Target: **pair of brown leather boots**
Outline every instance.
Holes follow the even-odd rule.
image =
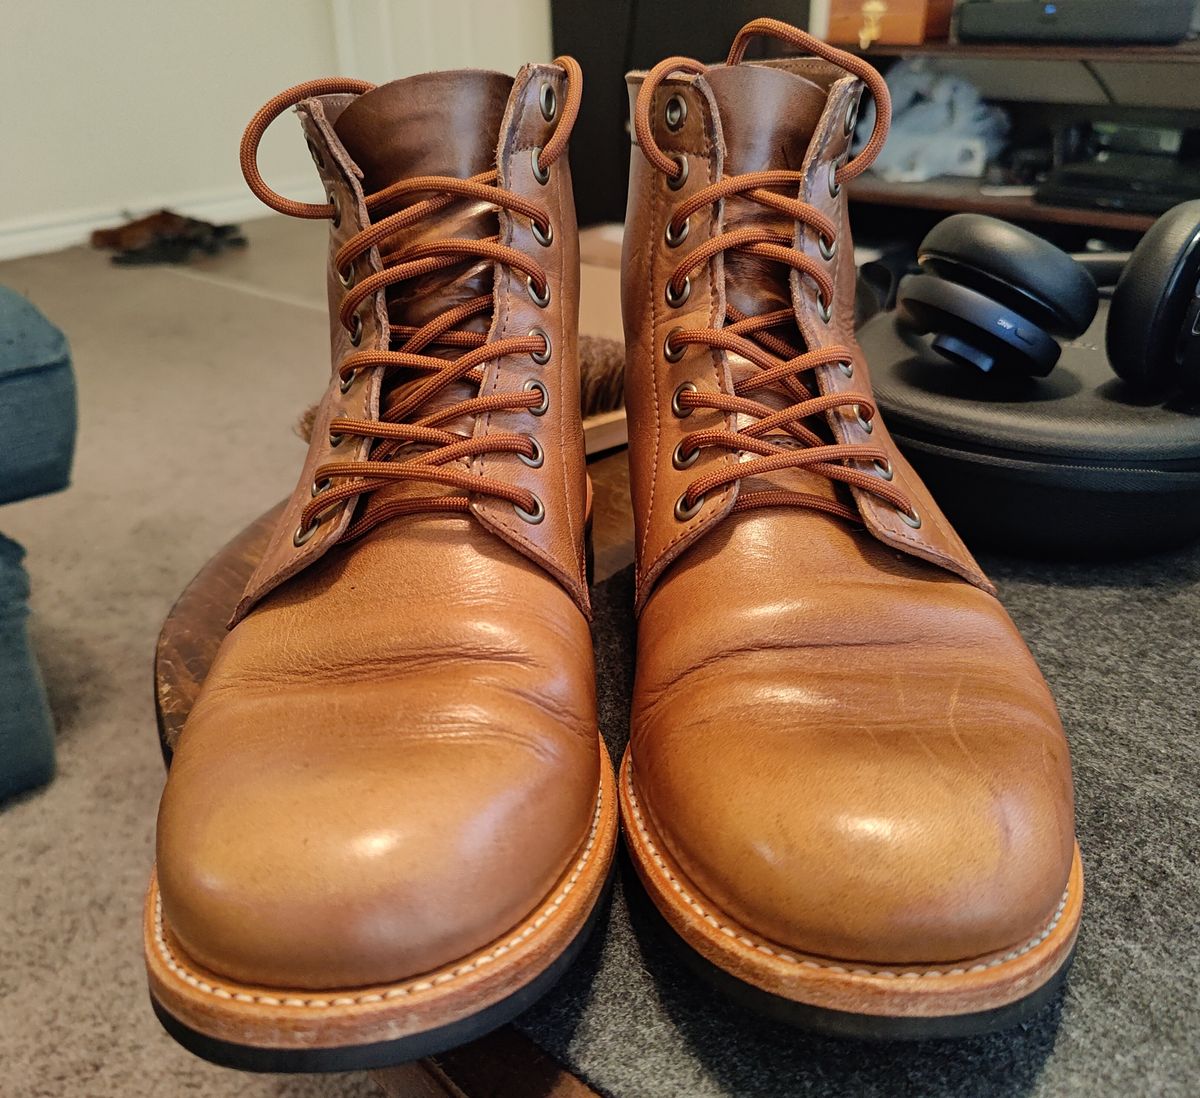
[[[466,1040],[518,1013],[557,978],[598,916],[621,818],[633,865],[689,957],[729,990],[772,1012],[836,1032],[902,1036],[972,1032],[1016,1021],[1049,997],[1068,966],[1082,893],[1067,747],[1049,690],[989,583],[887,435],[852,328],[856,275],[843,185],[869,165],[887,134],[886,85],[866,63],[769,19],[741,30],[724,65],[675,58],[629,78],[635,131],[622,280],[639,623],[632,738],[618,781],[598,735],[585,556],[589,517],[576,355],[578,247],[566,150],[582,92],[579,66],[568,57],[509,77],[478,71],[426,74],[382,86],[323,79],[281,93],[249,125],[241,156],[250,187],[275,210],[332,221],[328,272],[333,368],[301,477],[186,726],[162,801],[144,934],[152,997],[163,1024],[187,1047],[218,1062],[272,1071],[364,1067],[417,1057]],[[329,201],[307,206],[274,195],[254,166],[266,125],[295,105]],[[770,35],[816,56],[749,63],[742,56],[753,35]],[[863,82],[877,102],[875,133],[857,156],[849,151]]]

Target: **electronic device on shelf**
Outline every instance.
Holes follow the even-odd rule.
[[[961,0],[956,10],[957,38],[964,42],[1019,42],[1176,44],[1188,36],[1196,6],[1195,0]]]
[[[1054,205],[1113,209],[1158,215],[1178,204],[1200,196],[1200,131],[1175,127],[1139,125],[1098,121],[1067,126],[1056,135],[1054,165],[1034,194],[1039,202]]]

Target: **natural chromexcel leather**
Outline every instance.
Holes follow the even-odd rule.
[[[671,407],[681,382],[726,395],[760,369],[735,351],[692,343],[674,363],[666,354],[674,330],[728,327],[735,315],[789,311],[772,333],[803,351],[841,343],[851,350],[852,374],[832,363],[807,371],[800,380],[823,395],[853,392],[871,400],[869,369],[853,336],[855,270],[845,195],[830,180],[849,155],[846,118],[862,85],[837,66],[813,58],[674,69],[654,91],[648,130],[664,153],[687,160],[687,178],[677,187],[634,144],[623,265],[631,477],[636,525],[639,630],[629,766],[638,803],[697,896],[680,902],[716,905],[752,935],[806,955],[868,965],[956,962],[1011,948],[1037,934],[1061,903],[1074,849],[1070,758],[1054,704],[1032,657],[978,567],[875,416],[868,430],[840,406],[809,423],[821,443],[863,443],[887,453],[874,468],[910,500],[916,530],[888,500],[807,469],[785,468],[736,481],[704,497],[694,516],[672,508],[698,477],[750,458],[704,445],[692,464],[676,461],[683,438],[745,429],[753,421],[742,413]],[[802,170],[799,196],[837,226],[832,257],[810,229],[742,194],[691,215],[685,239],[670,241],[667,225],[687,197],[731,175],[772,169]],[[690,253],[727,231],[750,225],[794,233],[794,248],[824,264],[835,289],[830,319],[823,320],[811,279],[764,253],[726,248],[693,273],[686,303],[665,300],[666,282]],[[754,391],[754,400],[778,410],[797,401],[778,384]],[[735,507],[749,492],[768,503],[803,493],[810,504]],[[672,95],[687,103],[683,125],[671,128],[665,106]],[[629,77],[633,111],[645,73]]]
[[[543,84],[556,89],[560,122],[568,94],[561,66],[529,66],[515,78],[470,71],[414,77],[356,95],[339,92],[304,100],[298,111],[335,210],[328,274],[334,368],[303,472],[180,739],[159,813],[157,869],[165,922],[188,956],[223,978],[274,988],[333,988],[381,984],[435,969],[491,942],[529,916],[581,850],[596,814],[600,767],[584,563],[585,479],[575,346],[579,258],[566,156],[539,182],[529,148],[548,144],[556,125],[538,109]],[[356,350],[390,347],[389,328],[419,326],[481,292],[493,294],[494,307],[455,330],[485,332],[492,343],[540,327],[553,348],[545,365],[525,353],[500,355],[481,366],[479,381],[452,383],[420,409],[425,416],[474,395],[497,396],[487,409],[440,426],[471,439],[496,431],[533,438],[545,461],[527,464],[515,452],[475,454],[455,465],[534,492],[546,509],[542,523],[525,523],[507,501],[471,497],[469,510],[409,514],[383,521],[352,541],[341,540],[362,505],[343,503],[300,545],[296,532],[322,466],[366,457],[373,440],[330,439],[336,419],[377,420],[423,380],[382,366],[364,370],[343,387],[336,370]],[[337,312],[346,292],[333,257],[354,236],[421,195],[367,211],[368,196],[417,175],[470,176],[499,167],[498,185],[548,210],[554,236],[547,245],[534,240],[530,223],[485,203],[457,198],[389,237],[355,265],[354,284],[400,263],[403,253],[432,239],[497,237],[545,269],[550,304],[534,304],[523,276],[487,259],[457,262],[373,293],[359,310],[363,334],[356,348]],[[377,489],[371,501],[456,494],[436,484],[398,481]],[[544,386],[545,409],[504,407],[530,378]],[[471,344],[434,343],[447,361]]]

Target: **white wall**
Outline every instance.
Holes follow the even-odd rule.
[[[551,59],[549,0],[0,0],[0,258],[51,250],[83,241],[92,228],[165,206],[208,218],[248,218],[266,210],[246,190],[238,165],[238,144],[244,124],[263,102],[286,86],[321,75],[354,75],[378,82],[432,68],[482,67],[514,72],[525,61]],[[265,136],[260,161],[265,176],[280,192],[317,199],[314,175],[295,123],[285,117]]]

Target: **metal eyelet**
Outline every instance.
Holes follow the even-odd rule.
[[[344,394],[348,393],[357,378],[358,370],[353,370],[341,379],[339,386],[340,392]]]
[[[902,520],[909,526],[914,529],[919,529],[922,525],[921,515],[914,508],[911,513],[897,508],[897,512]]]
[[[837,243],[836,239],[827,240],[823,234],[819,234],[818,239],[818,244],[820,255],[824,261],[831,261],[837,253]]]
[[[692,466],[698,459],[700,455],[700,450],[697,446],[685,454],[683,451],[683,443],[682,440],[676,446],[672,456],[672,463],[674,468],[678,470],[683,470]]]
[[[353,285],[355,280],[355,265],[352,261],[345,269],[341,268],[336,268],[336,275],[341,286],[347,289]]]
[[[328,203],[333,207],[333,214],[331,220],[332,227],[336,228],[340,226],[342,214],[340,200],[336,190],[330,189],[326,195]]]
[[[816,297],[816,302],[819,316],[822,321],[827,324],[831,321],[833,314],[832,302],[827,302],[822,293],[818,290]]]
[[[888,481],[892,481],[894,474],[890,460],[881,461],[878,459],[873,459],[873,465],[876,471],[883,480]]]
[[[683,493],[676,502],[674,508],[674,515],[677,520],[682,522],[687,521],[699,513],[703,506],[705,499],[703,495],[699,496],[693,504],[689,507],[687,503],[687,494]]]
[[[859,101],[857,97],[852,97],[848,103],[844,121],[844,132],[848,137],[854,130],[857,122],[859,106]]]
[[[363,324],[361,316],[355,312],[350,332],[350,341],[352,345],[357,346],[361,343],[363,332]]]
[[[665,360],[672,363],[680,361],[686,352],[686,345],[672,345],[672,337],[683,329],[677,326],[669,331],[664,340],[663,347],[663,352]]]
[[[302,526],[298,526],[293,536],[293,545],[298,548],[302,546],[312,538],[320,525],[322,520],[318,517],[306,528]]]
[[[844,376],[851,379],[854,375],[855,369],[852,361],[845,361],[837,363],[839,369]]]
[[[540,90],[540,106],[543,117],[547,122],[553,122],[557,114],[557,97],[554,87],[548,83],[542,83]]]
[[[544,451],[537,439],[532,436],[526,436],[532,445],[534,451],[532,455],[527,455],[517,451],[517,456],[522,463],[531,468],[540,468],[544,463]]]
[[[553,241],[553,226],[548,222],[544,232],[535,220],[531,220],[531,230],[535,240],[543,247],[549,247]]]
[[[323,154],[310,137],[306,143],[312,160],[319,170],[325,169],[325,162]]]
[[[830,163],[828,179],[828,188],[830,196],[834,198],[838,197],[842,189],[841,185],[836,179],[836,174],[840,167],[840,162],[836,159]]]
[[[690,227],[690,219],[685,219],[681,229],[676,233],[673,232],[673,221],[669,220],[666,226],[664,235],[665,241],[668,246],[673,248],[678,246],[687,238]]]
[[[670,157],[679,165],[681,170],[680,175],[673,177],[668,175],[667,180],[668,187],[673,190],[679,190],[686,184],[689,174],[689,163],[686,157],[681,154],[675,154]]]
[[[684,392],[699,392],[698,388],[695,384],[685,381],[677,387],[672,396],[671,406],[673,414],[679,418],[685,418],[691,415],[695,409],[681,406],[679,403],[679,397]]]
[[[537,352],[530,352],[530,356],[534,362],[540,365],[544,365],[550,360],[552,352],[552,345],[550,337],[541,327],[536,327],[529,330],[528,335],[531,337],[537,336],[543,339],[545,346],[543,351]]]
[[[544,186],[549,182],[550,176],[550,171],[549,167],[542,169],[539,163],[539,159],[542,149],[539,145],[531,150],[531,159],[533,175],[535,179],[539,184]]]
[[[672,132],[677,132],[683,125],[687,117],[688,111],[687,101],[677,94],[673,94],[668,99],[665,106],[664,115],[667,128]]]
[[[314,498],[327,489],[333,484],[331,478],[322,478],[313,482],[311,488],[311,496]]]
[[[665,294],[667,303],[671,307],[676,308],[681,306],[689,299],[691,287],[690,277],[686,277],[681,291],[676,295],[671,281],[667,281]]]
[[[548,411],[549,405],[549,401],[547,388],[540,380],[534,379],[528,379],[523,386],[523,390],[528,391],[535,391],[541,394],[542,400],[540,404],[530,407],[527,411],[536,416],[542,416]]]
[[[545,509],[543,503],[535,493],[533,496],[535,506],[532,512],[522,509],[518,504],[514,503],[513,506],[516,513],[522,520],[529,524],[534,525],[541,523],[545,516]]]
[[[346,437],[344,434],[331,432],[328,437],[329,445],[331,448],[335,448],[339,447]]]
[[[873,433],[873,420],[865,419],[862,413],[861,405],[854,405],[855,418],[862,430],[869,434]]]
[[[546,283],[544,295],[539,297],[531,276],[527,278],[527,288],[530,299],[540,308],[544,308],[549,304],[550,298],[550,291],[549,282]]]

